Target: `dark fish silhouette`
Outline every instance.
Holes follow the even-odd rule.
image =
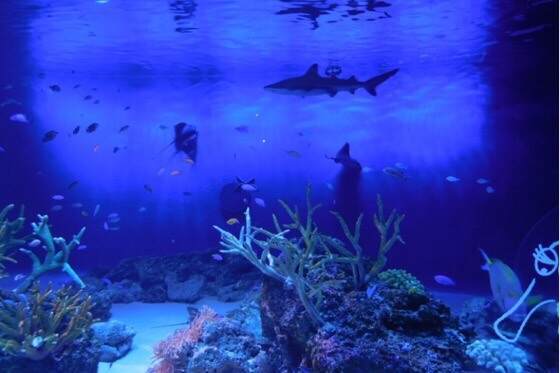
[[[90,95],[86,95],[84,98],[84,100],[91,100],[92,98],[92,96]]]
[[[335,157],[326,157],[329,159],[333,160],[337,163],[341,164],[344,168],[356,170],[361,170],[362,166],[357,160],[351,158],[350,153],[350,147],[349,143],[345,143],[341,149],[338,152]]]
[[[119,147],[115,147],[114,146],[113,151],[114,154],[118,152],[120,149]]]
[[[377,95],[376,87],[396,74],[398,70],[397,68],[362,82],[359,81],[353,76],[347,79],[340,79],[336,77],[321,77],[318,72],[318,64],[313,64],[304,75],[298,77],[286,79],[264,87],[266,89],[276,93],[303,96],[326,94],[333,98],[338,92],[347,91],[354,94],[357,89],[363,88],[373,96]]]
[[[191,161],[196,162],[198,143],[198,130],[193,126],[182,122],[174,125],[174,141],[169,145],[174,145],[176,153],[183,153],[188,156]]]
[[[227,220],[234,218],[241,220],[245,211],[250,204],[251,196],[249,192],[242,189],[237,181],[235,182],[229,183],[223,186],[220,192],[219,201],[220,211],[224,219]]]
[[[51,131],[46,132],[43,137],[42,140],[44,142],[48,142],[54,140],[58,134],[58,132],[54,130],[49,130]]]
[[[56,85],[52,85],[48,87],[54,92],[59,92],[61,91],[61,87],[60,86],[55,84]]]
[[[80,126],[76,126],[72,132],[74,135],[78,134],[80,130]]]
[[[152,187],[150,185],[146,184],[144,186],[144,190],[150,193],[154,192],[153,191]]]
[[[119,130],[119,133],[121,133],[125,131],[131,126],[128,125],[124,125],[126,126],[122,126]]]
[[[99,126],[99,124],[95,122],[91,124],[86,128],[86,132],[91,133],[93,133]]]
[[[77,180],[73,181],[67,186],[68,191],[69,190],[70,190],[77,186],[79,183],[79,181]]]

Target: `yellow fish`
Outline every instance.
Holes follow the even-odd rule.
[[[177,170],[174,170],[170,172],[170,176],[177,176],[181,174],[181,171]]]
[[[231,218],[225,222],[229,225],[234,225],[239,223],[239,220],[236,218]]]

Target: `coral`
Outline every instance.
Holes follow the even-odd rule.
[[[198,314],[186,328],[182,328],[177,330],[170,336],[156,345],[153,350],[153,359],[156,364],[153,369],[158,373],[173,372],[175,368],[183,366],[186,362],[183,355],[187,349],[191,347],[200,339],[204,325],[208,322],[217,319],[218,315],[210,307],[203,306]]]
[[[422,284],[416,277],[409,273],[403,270],[397,269],[390,269],[380,273],[378,276],[380,281],[384,283],[390,287],[403,290],[411,294],[424,294],[425,292],[424,286]]]
[[[45,246],[47,252],[42,263],[37,255],[29,249],[20,249],[20,251],[26,254],[31,258],[33,266],[32,271],[16,289],[16,291],[21,293],[27,291],[31,286],[40,276],[49,271],[60,268],[65,272],[81,287],[86,286],[68,262],[70,254],[75,248],[79,246],[81,239],[85,231],[85,227],[81,229],[79,233],[73,237],[69,244],[63,237],[52,237],[48,223],[48,215],[38,215],[39,223],[32,223],[33,232],[42,242]],[[56,251],[57,246],[60,250]]]
[[[525,366],[528,362],[526,353],[522,350],[509,343],[495,339],[481,339],[474,342],[467,346],[466,354],[474,360],[478,366],[483,367],[495,372],[504,373],[518,373],[523,372]]]
[[[133,328],[117,320],[113,320],[106,322],[97,322],[92,324],[91,328],[94,334],[95,338],[101,346],[100,349],[100,361],[105,362],[113,362],[127,354],[130,350],[132,346],[132,340],[136,333]]]
[[[368,271],[366,273],[362,246],[359,244],[361,224],[363,217],[361,213],[355,224],[354,233],[350,232],[348,225],[341,215],[336,212],[331,212],[338,220],[345,235],[355,252],[355,254],[350,253],[349,251],[335,241],[331,241],[332,245],[352,268],[354,284],[357,289],[370,282],[385,267],[387,260],[386,255],[391,248],[398,242],[405,244],[400,234],[400,225],[405,216],[404,214],[400,214],[393,210],[386,220],[380,195],[377,195],[377,211],[374,217],[374,224],[379,233],[380,239],[376,259]]]
[[[311,272],[324,270],[325,266],[336,261],[337,257],[329,252],[324,239],[324,235],[320,234],[316,225],[313,220],[313,215],[320,205],[312,205],[310,195],[312,190],[308,186],[306,195],[307,207],[307,215],[305,221],[301,220],[297,206],[291,209],[284,201],[279,201],[292,221],[291,223],[281,225],[276,216],[272,215],[276,233],[252,226],[249,208],[245,213],[245,226],[241,228],[239,238],[218,227],[214,226],[221,234],[221,245],[225,248],[222,253],[242,255],[264,274],[284,283],[288,288],[294,288],[300,300],[316,326],[325,323],[317,309],[323,298],[323,292],[330,287],[336,287],[341,284],[335,280],[320,281],[316,282],[311,279]],[[261,250],[260,255],[253,246],[257,246]]]
[[[23,214],[24,210],[21,208],[19,216],[14,220],[9,220],[8,215],[15,205],[9,205],[0,211],[0,278],[6,276],[5,267],[1,262],[10,262],[15,263],[16,261],[11,257],[13,249],[18,246],[25,244],[25,238],[18,237],[25,221]]]
[[[55,292],[49,287],[43,292],[35,285],[30,290],[29,295],[13,295],[12,299],[3,299],[0,304],[0,347],[5,353],[33,360],[40,360],[50,355],[60,353],[75,340],[88,330],[94,320],[90,312],[92,305],[91,298],[82,298],[80,293],[70,295],[70,287],[64,287]]]

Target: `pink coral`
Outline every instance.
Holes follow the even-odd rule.
[[[207,306],[203,306],[197,316],[186,328],[178,329],[171,335],[154,346],[153,353],[153,360],[158,363],[153,368],[154,373],[173,373],[175,370],[175,361],[180,360],[180,356],[183,351],[190,346],[194,345],[201,337],[204,325],[208,322],[218,318],[217,313]]]

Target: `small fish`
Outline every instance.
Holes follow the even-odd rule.
[[[74,134],[72,135],[76,135],[78,134],[80,130],[80,126],[79,125],[75,127],[72,132]]]
[[[113,150],[113,154],[115,154],[121,149],[118,147],[114,147]]]
[[[32,340],[31,345],[33,348],[37,349],[43,346],[44,342],[44,338],[40,336],[37,336]]]
[[[97,104],[101,103],[100,102],[100,101],[101,100],[97,99],[92,103]]]
[[[401,162],[397,162],[395,163],[395,167],[396,167],[402,170],[407,170],[408,168],[408,166]]]
[[[103,225],[104,230],[108,231],[109,230],[109,226],[107,222],[104,222]]]
[[[301,153],[295,150],[287,150],[286,153],[289,156],[297,159],[300,158],[301,158]]]
[[[369,286],[368,287],[366,291],[366,295],[368,299],[371,299],[376,292],[378,286],[376,285],[378,284],[373,284]]]
[[[259,206],[264,208],[265,206],[266,208],[266,204],[265,201],[261,198],[255,197],[254,200],[255,204]]]
[[[108,223],[115,224],[120,222],[121,218],[117,216],[118,217],[109,218],[107,219]]]
[[[95,122],[91,124],[86,128],[86,132],[91,133],[92,133],[97,130],[97,129],[99,126],[99,124]]]
[[[454,286],[456,285],[455,281],[447,276],[443,275],[435,275],[434,278],[435,282],[441,285],[448,286]]]
[[[55,84],[56,85],[51,85],[48,87],[52,90],[51,91],[55,92],[59,92],[61,91],[61,87],[60,86]]]
[[[241,125],[233,128],[238,132],[243,133],[248,133],[249,131],[249,127],[245,125]]]
[[[185,196],[192,196],[192,192],[186,191],[184,191],[183,194]]]
[[[21,113],[17,113],[12,115],[11,115],[9,119],[14,122],[21,123],[29,123],[28,119],[25,114]]]
[[[51,130],[47,132],[43,135],[42,141],[45,142],[49,142],[53,140],[57,137],[58,133],[58,132],[54,130]]]
[[[98,152],[99,151],[101,146],[100,144],[96,144],[95,146],[94,144],[93,150],[94,152]]]
[[[186,157],[184,161],[189,164],[193,164],[195,163],[194,160],[188,157]]]
[[[403,179],[407,179],[407,176],[403,170],[398,168],[389,166],[382,169],[383,172],[388,175],[396,178]]]
[[[460,178],[458,178],[454,176],[447,176],[446,179],[449,182],[456,182],[460,181]]]
[[[53,195],[51,198],[56,201],[60,201],[64,200],[65,197],[62,195],[60,195],[56,194],[58,195]]]
[[[174,170],[170,172],[170,176],[177,176],[181,174],[181,171],[179,170]]]
[[[144,184],[144,188],[147,192],[152,193],[153,191],[152,187],[150,185],[146,184]]]
[[[38,239],[35,239],[30,242],[29,242],[28,246],[31,247],[38,247],[41,243],[42,242]]]
[[[362,173],[369,173],[373,171],[374,170],[370,167],[366,166],[362,168]]]
[[[147,208],[142,206],[142,208],[141,206],[138,210],[139,213],[143,213],[147,211]]]
[[[88,101],[86,100],[91,100],[92,98],[92,96],[91,95],[87,95],[82,99],[84,100]]]
[[[85,217],[87,217],[89,215],[87,211],[81,211],[81,215]]]
[[[495,190],[492,186],[487,186],[486,189],[485,189],[488,194],[492,194],[496,191]]]
[[[223,257],[219,254],[212,254],[211,258],[212,256],[212,260],[213,259],[217,261],[223,261]]]
[[[92,215],[94,217],[99,213],[100,209],[100,205],[98,204],[97,204],[94,209]]]
[[[3,106],[14,105],[23,106],[23,102],[22,104],[21,102],[11,98],[9,98],[7,99],[1,103],[0,104],[0,108],[5,107]]]
[[[58,212],[62,210],[63,208],[63,206],[61,205],[55,205],[51,207],[51,211],[56,212]]]
[[[330,190],[334,190],[334,187],[332,183],[326,183],[327,188]]]
[[[123,109],[126,111],[130,110],[132,108],[129,106],[127,106]]]
[[[70,190],[76,187],[79,183],[79,181],[77,180],[73,181],[67,186],[68,191],[69,190]]]
[[[169,129],[168,128],[168,126],[164,125],[159,125],[159,128],[163,130]]]
[[[165,168],[160,168],[157,173],[158,176],[160,176],[164,174],[165,170]]]
[[[239,223],[239,220],[236,218],[231,218],[226,221],[226,223],[229,225],[234,225]]]
[[[80,84],[75,84],[73,87],[73,89],[76,89],[80,87]]]
[[[6,152],[6,149],[4,147],[0,146],[0,153],[2,153]]]
[[[248,192],[252,192],[257,191],[256,182],[254,178],[247,181],[245,181],[237,177],[236,180],[240,189]]]
[[[81,250],[85,250],[87,249],[87,245],[84,244],[79,246],[78,245],[77,250],[83,251]]]
[[[130,126],[129,125],[125,125],[123,126],[119,129],[119,133],[121,133],[127,130]]]
[[[19,281],[25,278],[26,277],[23,273],[19,273],[15,275],[13,279],[15,281]]]
[[[117,213],[111,213],[107,215],[109,216],[108,217],[109,219],[114,218],[118,218],[119,216],[119,214]]]
[[[71,206],[74,208],[82,208],[83,206],[83,204],[79,202],[75,202],[77,203],[73,203]]]
[[[481,185],[483,185],[489,183],[489,180],[484,178],[480,178],[476,180],[477,183]]]

